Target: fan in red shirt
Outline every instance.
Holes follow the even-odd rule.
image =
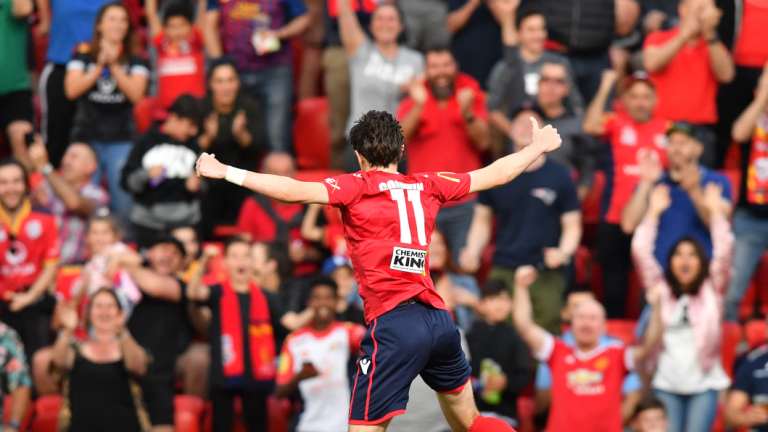
[[[409,95],[399,106],[397,116],[401,122],[407,142],[407,165],[409,174],[444,170],[455,172],[467,172],[480,168],[482,153],[489,147],[487,116],[485,96],[476,80],[458,71],[458,66],[448,46],[437,46],[426,50],[425,82],[418,81],[410,87]],[[472,220],[474,195],[469,195],[456,202],[445,206],[452,208],[438,214],[437,225],[446,238],[450,250],[454,251],[454,260],[458,260],[458,252],[464,248],[470,224]]]
[[[717,33],[717,28],[722,12],[714,6],[714,0],[681,0],[678,9],[681,25],[670,30],[653,32],[647,36],[643,51],[644,66],[657,88],[659,99],[657,113],[660,117],[675,121],[685,121],[710,128],[718,121],[716,101],[718,83],[727,83],[733,79],[735,72],[733,61],[726,47],[720,40]],[[710,166],[715,163],[716,154],[714,133],[710,132],[711,142],[705,143],[705,163]]]
[[[171,2],[163,11],[163,29],[154,39],[153,43],[157,51],[158,96],[160,106],[164,109],[170,107],[177,98],[183,94],[190,94],[199,98],[205,95],[205,74],[203,43],[203,39],[199,30],[193,26],[191,9],[186,2]]]
[[[664,168],[667,164],[666,133],[670,122],[654,114],[657,99],[654,86],[645,73],[637,72],[626,79],[619,88],[621,107],[614,112],[605,112],[606,102],[616,83],[617,75],[612,69],[603,73],[601,85],[587,111],[584,123],[584,131],[600,138],[610,146],[610,164],[606,172],[606,183],[603,200],[605,207],[598,233],[598,258],[602,267],[603,285],[606,289],[605,304],[609,318],[624,318],[631,263],[630,248],[631,236],[623,231],[620,225],[622,211],[630,200],[640,179],[640,164],[643,158],[656,158]]]
[[[48,344],[48,317],[42,303],[47,289],[55,279],[59,253],[59,240],[54,216],[32,209],[29,194],[29,184],[26,172],[20,163],[13,159],[0,160],[0,315],[4,321],[18,332],[29,356],[37,350]]]
[[[489,189],[511,181],[545,153],[559,148],[562,139],[551,125],[540,129],[534,118],[530,145],[483,168],[466,173],[432,172],[404,176],[396,171],[405,148],[401,127],[389,112],[371,111],[362,116],[351,129],[349,137],[362,171],[330,178],[322,182],[304,182],[285,177],[249,172],[222,164],[206,152],[198,159],[197,174],[214,179],[224,179],[270,197],[284,201],[334,205],[341,210],[347,244],[363,299],[368,329],[362,343],[353,386],[349,418],[350,432],[385,431],[392,417],[405,413],[411,381],[418,375],[437,393],[446,416],[454,429],[476,432],[512,430],[502,421],[480,416],[475,405],[471,385],[467,385],[471,370],[461,349],[458,330],[431,282],[427,252],[437,212],[444,203],[461,199],[467,194]]]
[[[516,271],[513,315],[516,328],[537,359],[548,364],[552,372],[552,405],[546,430],[554,432],[577,430],[596,432],[619,432],[623,430],[621,411],[623,377],[639,362],[651,355],[660,339],[662,331],[659,290],[649,290],[648,300],[652,307],[652,316],[642,345],[627,347],[620,343],[600,346],[600,339],[605,331],[605,312],[601,304],[595,300],[580,302],[572,313],[571,328],[576,346],[570,346],[541,328],[533,322],[529,288],[538,275],[532,266],[523,266]]]

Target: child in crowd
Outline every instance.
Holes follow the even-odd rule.
[[[475,379],[476,399],[480,412],[489,412],[501,417],[513,426],[517,426],[517,411],[516,404],[518,396],[531,380],[533,369],[533,362],[525,344],[509,321],[512,308],[512,301],[506,284],[500,280],[489,280],[482,288],[482,295],[478,309],[483,319],[475,321],[467,335],[472,369]]]
[[[659,400],[654,397],[647,397],[640,402],[637,406],[632,421],[632,431],[637,432],[668,432],[668,427],[667,417],[664,404]]]
[[[154,37],[153,44],[157,51],[157,94],[160,106],[164,110],[168,109],[178,97],[186,93],[202,99],[205,94],[205,75],[203,38],[200,31],[194,26],[192,7],[185,1],[175,0],[164,8],[162,30]]]

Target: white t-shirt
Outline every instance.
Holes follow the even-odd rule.
[[[351,355],[355,353],[365,332],[364,327],[354,324],[337,322],[321,332],[308,328],[300,329],[292,333],[286,338],[281,355],[277,381],[278,385],[289,382],[302,368],[304,363],[312,363],[319,373],[316,377],[304,380],[299,383],[299,390],[305,405],[297,427],[297,432],[337,432],[347,430],[350,394],[347,367]]]

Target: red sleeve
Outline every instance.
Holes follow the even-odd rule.
[[[560,338],[553,337],[553,346],[550,354],[546,362],[550,368],[558,361],[558,359],[568,354],[572,349],[567,346]]]
[[[471,179],[469,173],[436,172],[435,173],[421,174],[431,180],[432,189],[432,193],[437,197],[439,201],[444,202],[454,201],[462,198],[469,193]]]
[[[202,34],[198,28],[194,28],[191,37],[191,44],[194,50],[202,50],[204,47],[204,43],[203,39]]]
[[[478,93],[474,100],[472,111],[476,117],[485,120],[488,116],[486,101],[486,93],[479,89],[475,91]]]
[[[350,353],[354,355],[359,351],[361,343],[366,331],[364,327],[358,324],[350,323],[345,323],[346,331],[347,329],[350,345]]]
[[[279,364],[276,379],[276,385],[283,385],[289,383],[293,378],[295,374],[294,371],[294,359],[288,347],[290,339],[287,339],[283,345],[279,360]]]
[[[54,217],[46,217],[44,224],[45,236],[47,247],[45,259],[46,263],[53,262],[58,262],[60,255],[60,244],[57,226],[53,218]]]
[[[643,47],[655,46],[660,45],[664,43],[668,40],[670,36],[670,32],[664,31],[656,31],[647,35]]]
[[[613,132],[616,127],[617,123],[616,114],[612,112],[608,112],[603,117],[603,126],[604,130],[603,137],[609,137]]]
[[[356,200],[362,192],[364,183],[361,177],[358,177],[354,174],[342,174],[342,175],[326,178],[323,183],[327,190],[329,199],[329,205],[339,207],[343,207],[347,206]]]

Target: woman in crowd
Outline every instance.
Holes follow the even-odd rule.
[[[146,371],[149,360],[147,353],[139,346],[125,327],[122,309],[114,291],[109,289],[100,289],[91,297],[87,314],[87,320],[90,331],[86,341],[75,344],[73,333],[78,323],[77,312],[71,307],[60,308],[59,317],[62,328],[53,349],[53,364],[66,373],[65,395],[66,399],[64,410],[69,413],[69,431],[145,431],[149,429],[146,416],[143,411],[140,392],[132,378],[142,376]]]
[[[370,31],[373,41],[367,36],[350,4],[351,0],[338,0],[340,34],[342,43],[349,59],[350,83],[350,116],[347,123],[347,131],[362,114],[370,110],[382,110],[395,114],[403,92],[413,80],[424,71],[424,60],[420,53],[400,45],[400,36],[404,29],[402,12],[391,2],[381,2],[372,14],[370,25]],[[347,148],[348,160],[352,160],[351,148]]]
[[[664,329],[661,349],[651,385],[656,395],[666,406],[670,432],[705,432],[711,430],[715,416],[719,392],[729,387],[729,380],[722,367],[720,346],[722,337],[723,297],[727,285],[732,251],[733,237],[719,186],[710,183],[705,190],[705,200],[713,245],[712,260],[708,259],[701,244],[688,236],[674,244],[665,269],[654,258],[654,249],[660,217],[670,204],[669,189],[663,185],[657,186],[651,196],[648,212],[636,232],[632,245],[633,257],[646,290],[661,290],[661,310]]]
[[[210,66],[208,74],[208,93],[204,102],[203,113],[203,128],[198,142],[201,151],[216,154],[219,159],[253,170],[258,167],[261,156],[266,152],[267,148],[262,109],[259,104],[241,91],[241,84],[238,72],[233,62],[223,59],[215,62]],[[242,188],[223,182],[211,182],[204,200],[206,204],[203,208],[204,238],[209,238],[215,225],[232,225],[236,223],[241,205],[250,192]]]
[[[102,176],[106,177],[112,209],[116,214],[127,215],[131,205],[130,196],[120,187],[120,175],[132,146],[132,136],[134,132],[133,105],[143,98],[147,88],[149,71],[145,63],[131,53],[131,29],[127,10],[121,3],[110,3],[100,9],[96,18],[92,43],[81,44],[72,60],[68,63],[65,79],[65,95],[71,100],[78,100],[72,133],[72,140],[88,142],[98,156],[99,169],[95,181],[100,182]]]

